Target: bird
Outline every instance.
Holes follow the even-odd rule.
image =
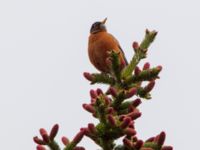
[[[90,33],[88,41],[88,53],[90,62],[93,64],[96,69],[103,73],[111,73],[111,69],[107,60],[110,57],[109,52],[113,51],[119,54],[120,66],[121,69],[128,65],[126,58],[122,49],[118,41],[112,34],[108,33],[105,24],[108,18],[106,18],[102,21],[100,21],[93,23],[90,29]]]

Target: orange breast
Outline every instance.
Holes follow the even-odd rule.
[[[89,58],[92,64],[99,70],[103,72],[109,72],[110,69],[109,68],[106,62],[106,60],[108,57],[108,51],[115,50],[113,51],[120,52],[121,59],[122,57],[123,59],[123,55],[119,47],[119,44],[117,40],[110,34],[106,32],[98,32],[100,33],[92,34],[89,37],[88,50]]]

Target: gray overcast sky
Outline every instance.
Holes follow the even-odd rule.
[[[152,66],[162,65],[164,69],[161,74],[161,80],[158,80],[152,94],[153,98],[152,101],[144,101],[140,108],[143,113],[142,117],[136,121],[136,127],[140,138],[146,139],[157,134],[163,130],[167,132],[167,137],[166,144],[173,145],[175,150],[180,150],[197,149],[200,131],[199,108],[200,103],[199,96],[199,88],[200,76],[199,59],[200,51],[199,47],[200,23],[200,2],[197,0],[168,0],[164,1],[158,0],[142,0],[138,1],[134,0],[118,1],[114,0],[20,0],[0,0],[0,117],[1,121],[0,126],[0,133],[1,149],[30,150],[34,150],[36,145],[32,141],[32,137],[38,134],[38,128],[43,127],[49,129],[55,123],[60,123],[60,129],[58,138],[65,135],[71,138],[76,134],[80,127],[85,126],[90,122],[96,121],[90,115],[82,109],[82,103],[89,103],[89,97],[88,91],[92,88],[101,87],[106,90],[106,87],[101,85],[95,86],[91,86],[82,76],[83,71],[96,72],[95,68],[90,64],[87,54],[87,45],[90,26],[94,22],[108,17],[107,26],[108,31],[114,35],[120,42],[124,50],[128,60],[130,60],[133,54],[131,45],[134,40],[141,41],[143,37],[146,28],[153,29],[159,31],[157,38],[150,48],[148,58],[140,64],[142,65],[146,61],[151,62]],[[94,144],[89,139],[85,138],[81,144],[88,149],[97,149],[98,147]]]

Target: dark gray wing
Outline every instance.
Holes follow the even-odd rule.
[[[128,65],[128,62],[125,56],[124,52],[119,43],[117,39],[111,34],[109,34],[115,41],[118,45],[119,48],[123,55],[126,65]]]

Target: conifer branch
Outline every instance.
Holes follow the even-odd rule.
[[[139,82],[143,81],[147,81],[154,80],[158,78],[159,78],[158,75],[162,69],[162,68],[163,67],[159,66],[151,69],[141,71],[138,75],[133,75],[129,77],[126,79],[125,78],[124,84],[128,84],[126,85]]]
[[[152,31],[146,30],[146,33],[144,38],[140,45],[139,46],[137,42],[135,42],[133,43],[133,47],[135,51],[135,53],[129,65],[125,68],[124,69],[122,73],[122,77],[125,78],[129,77],[132,73],[136,66],[139,62],[142,59],[146,57],[147,50],[148,48],[155,38],[157,34],[157,32],[156,31]]]
[[[90,90],[90,102],[82,105],[85,110],[98,120],[97,125],[90,123],[86,127],[82,127],[78,133],[74,137],[71,141],[66,137],[62,137],[62,143],[65,145],[64,150],[85,150],[83,146],[78,146],[83,137],[87,136],[104,150],[174,150],[171,146],[164,146],[165,136],[165,132],[161,132],[161,133],[144,141],[138,138],[134,123],[142,114],[139,110],[138,106],[142,103],[140,98],[151,99],[151,93],[163,67],[159,66],[152,68],[150,67],[150,63],[145,63],[142,69],[137,66],[141,59],[145,58],[147,53],[148,48],[155,38],[157,31],[151,31],[146,30],[146,34],[144,39],[140,45],[136,42],[132,43],[135,53],[129,65],[122,70],[120,63],[119,54],[114,51],[114,50],[110,52],[110,56],[107,62],[110,65],[111,73],[92,73],[85,72],[84,77],[92,83],[90,84],[102,83],[110,86],[106,93],[100,89]],[[40,130],[40,134],[42,138],[36,137],[32,138],[37,145],[37,150],[46,150],[45,146],[50,148],[50,150],[61,150],[55,140],[58,130],[58,126],[56,123],[52,128],[49,135],[46,130],[42,128]],[[120,138],[122,138],[122,144],[116,144],[115,141]],[[135,97],[133,101],[129,99]],[[144,86],[144,82],[147,84]]]
[[[103,84],[114,85],[115,83],[115,79],[111,76],[109,74],[103,73],[94,73],[92,74],[85,72],[84,75],[87,80],[91,81],[91,84],[95,84],[98,83]]]

